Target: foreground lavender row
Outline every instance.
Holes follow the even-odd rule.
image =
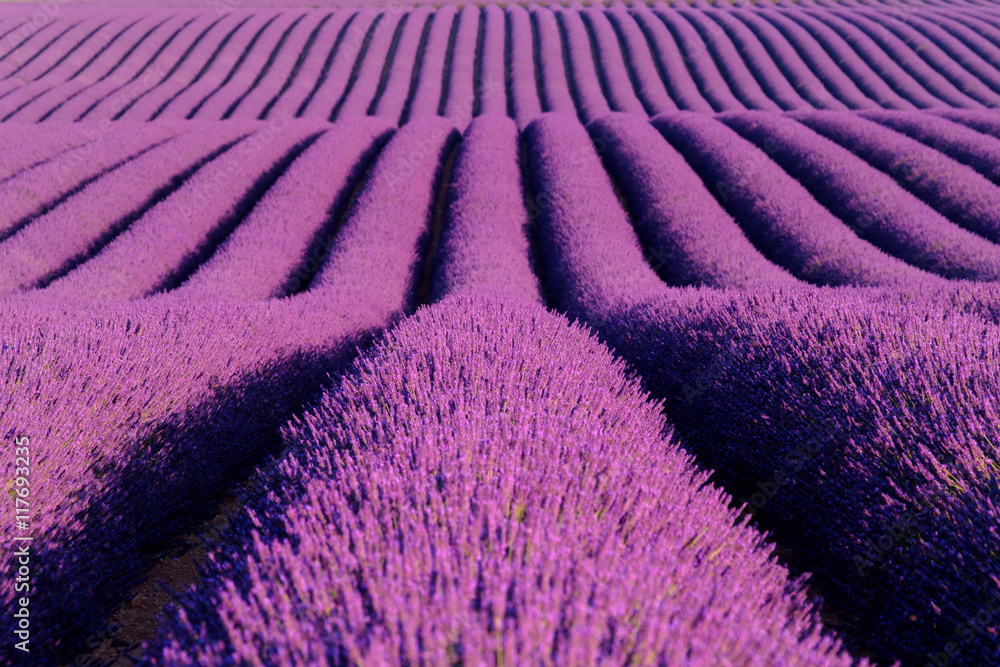
[[[204,590],[187,598],[185,608],[148,656],[149,664],[221,665],[260,660],[268,664],[409,664],[482,663],[625,664],[629,662],[710,665],[721,659],[742,665],[849,665],[830,640],[821,638],[800,594],[759,545],[760,536],[737,522],[721,497],[662,434],[664,422],[617,361],[583,330],[533,304],[477,299],[448,299],[398,327],[285,433],[291,453],[258,481],[266,492],[230,536],[235,550],[215,560]]]
[[[463,130],[471,117],[484,113],[507,113],[523,127],[545,110],[573,113],[586,122],[611,110],[650,116],[674,109],[702,111],[848,109],[996,108],[1000,105],[1000,28],[988,11],[963,3],[902,9],[889,5],[798,2],[676,5],[619,3],[585,10],[521,6],[481,8],[376,7],[253,9],[228,1],[217,6],[150,10],[65,6],[5,5],[0,16],[0,120],[17,122],[182,119],[281,119],[304,116],[326,121],[374,114],[397,126],[423,114],[445,115]]]

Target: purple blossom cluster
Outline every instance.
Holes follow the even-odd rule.
[[[620,362],[580,327],[527,302],[455,296],[421,312],[390,332],[324,395],[318,406],[292,421],[285,432],[290,452],[280,463],[259,473],[260,497],[228,537],[243,546],[217,556],[208,566],[204,588],[187,595],[144,658],[149,665],[462,663],[623,664],[633,660],[670,664],[813,665],[852,665],[831,639],[821,636],[800,589],[770,557],[759,535],[737,520],[725,498],[668,438],[657,405],[648,401]]]
[[[32,545],[31,621],[47,631],[32,635],[31,656],[43,665],[73,657],[88,636],[127,598],[150,566],[150,558],[194,522],[200,521],[225,490],[248,474],[256,463],[279,447],[278,426],[315,395],[326,376],[348,358],[355,345],[366,341],[368,322],[345,320],[342,312],[351,304],[322,299],[302,299],[283,306],[141,301],[103,304],[22,298],[1,301],[2,323],[0,430],[6,440],[20,433],[31,433]],[[13,586],[3,589],[0,604],[9,620],[17,597]],[[8,543],[16,534],[13,520],[0,526],[0,533]],[[2,661],[16,660],[12,643],[5,643],[0,654]],[[363,302],[368,296],[363,290],[353,296]]]
[[[787,547],[796,571],[808,571],[827,604],[855,619],[848,632],[877,661],[921,664],[949,644],[962,621],[976,615],[982,602],[1000,588],[993,528],[1000,505],[996,476],[997,404],[979,398],[998,395],[995,355],[1000,331],[978,317],[961,315],[942,304],[896,293],[874,298],[862,291],[824,290],[813,292],[750,294],[690,292],[658,297],[602,320],[601,335],[642,375],[651,394],[665,400],[665,411],[686,446],[778,541]],[[1000,659],[995,638],[986,630],[968,638],[955,665],[990,664]]]

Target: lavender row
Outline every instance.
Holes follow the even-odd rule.
[[[220,53],[233,57],[236,53],[236,45],[248,41],[252,30],[260,29],[269,17],[264,13],[244,15],[226,14],[214,21],[201,34],[188,36],[189,40],[175,40],[161,54],[163,64],[170,69],[163,71],[155,85],[140,93],[111,118],[115,120],[148,121],[163,113],[177,97],[181,96],[213,69],[219,70],[225,63],[215,57]],[[91,111],[86,117],[97,121],[101,116]]]
[[[570,114],[578,114],[577,105],[571,92],[567,69],[564,60],[564,45],[556,14],[549,8],[534,5],[529,7],[537,46],[538,82],[544,111],[553,111]]]
[[[697,172],[731,215],[735,218],[750,240],[766,257],[799,278],[820,285],[883,285],[925,282],[932,277],[879,250],[859,237],[843,222],[817,201],[798,181],[783,170],[765,153],[717,120],[688,112],[677,112],[656,118],[654,124]]]
[[[170,124],[142,125],[129,124],[114,132],[107,128],[99,128],[94,139],[57,155],[53,158],[21,171],[0,184],[0,207],[3,211],[0,221],[0,238],[5,238],[76,190],[83,184],[98,177],[106,171],[124,163],[176,134],[179,127]]]
[[[653,121],[662,134],[651,131],[640,115],[630,122],[612,115],[590,124],[594,140],[601,140],[607,167],[622,189],[651,264],[670,284],[728,286],[790,281],[788,273],[813,284],[882,285],[934,281],[933,272],[950,279],[996,280],[996,246],[954,225],[969,220],[985,226],[995,186],[961,161],[989,174],[996,167],[990,137],[930,114],[913,112],[865,112],[885,124],[905,126],[930,147],[860,117],[829,112],[798,112],[792,116],[813,127],[833,127],[858,157],[787,117],[742,112],[716,119],[680,111]],[[6,151],[24,167],[0,184],[9,193],[11,214],[6,240],[0,247],[13,269],[4,290],[31,289],[58,280],[51,290],[118,298],[135,298],[180,284],[215,253],[220,262],[207,275],[243,275],[249,299],[281,295],[292,273],[301,273],[296,261],[320,262],[323,253],[313,248],[323,214],[314,211],[275,250],[284,269],[269,275],[250,256],[265,238],[264,206],[257,222],[243,229],[243,219],[262,195],[276,175],[232,156],[206,170],[218,175],[208,188],[199,185],[205,174],[180,187],[190,166],[178,153],[164,163],[157,156],[172,144],[158,145],[180,129],[197,125],[133,128],[114,142],[98,133],[90,143],[45,157],[102,129],[70,126],[65,141],[55,132],[33,151],[14,145]],[[161,198],[179,202],[220,190],[221,181],[241,173],[227,196],[212,202],[201,223],[167,224]],[[314,135],[330,126],[272,122],[262,137],[312,126]],[[115,202],[118,173],[139,179],[127,197]],[[963,171],[960,185],[943,188],[933,174]],[[210,291],[242,293],[233,281],[209,289],[206,277],[195,282]],[[992,116],[963,111],[959,116],[986,128]],[[725,127],[745,122],[760,127],[743,138]],[[858,144],[870,132],[891,138],[891,143]],[[918,163],[900,171],[899,150]],[[235,233],[235,255],[227,260],[226,238]],[[24,197],[24,188],[37,189],[50,182],[33,200]],[[135,249],[156,237],[153,254]],[[47,238],[71,230],[52,249]],[[90,159],[103,143],[111,156]],[[901,189],[890,176],[911,174]],[[327,200],[339,199],[341,186],[331,186]],[[352,171],[360,151],[344,161]],[[71,231],[77,217],[88,225]],[[406,160],[425,158],[421,148]],[[310,282],[303,273],[295,290]],[[128,152],[118,158],[122,140]],[[151,271],[146,256],[160,267]]]
[[[744,80],[747,86],[755,77],[759,85],[759,91],[755,85],[750,94],[764,106],[754,107],[764,109],[778,107],[785,110],[812,107],[795,89],[793,82],[802,86],[815,85],[815,77],[807,75],[802,69],[798,70],[799,77],[789,80],[781,70],[778,64],[787,51],[776,57],[772,58],[752,30],[730,13],[713,10],[704,10],[690,15],[693,19],[696,15],[708,34],[717,34],[717,30],[711,25],[710,20],[723,27],[734,48],[728,54],[729,67],[735,70],[731,75]],[[831,100],[821,100],[821,107],[834,102]],[[747,59],[747,64],[742,67],[740,57]],[[796,59],[792,58],[792,68]]]
[[[637,95],[635,77],[631,63],[627,63],[623,54],[624,43],[620,42],[617,34],[605,12],[593,6],[580,13],[590,35],[595,54],[594,61],[600,75],[600,80],[607,89],[607,101],[611,108],[617,111],[646,116],[646,112]],[[662,83],[659,90],[663,92]]]
[[[474,115],[508,115],[508,92],[507,59],[508,37],[506,25],[507,13],[498,5],[487,5],[482,8],[483,33],[480,48],[480,63],[478,75],[478,87],[479,95],[478,106],[474,111]],[[512,73],[511,78],[517,76]]]
[[[987,527],[1000,508],[996,490],[996,417],[983,413],[980,397],[996,395],[995,356],[998,328],[913,299],[901,306],[898,297],[878,300],[842,291],[775,295],[691,294],[657,298],[608,319],[600,331],[645,378],[651,393],[666,400],[665,411],[693,452],[788,550],[798,571],[808,571],[827,603],[857,618],[846,630],[856,644],[880,661],[919,664],[943,653],[961,666],[996,662],[996,645],[982,621],[983,606],[997,597],[996,538]]]
[[[35,28],[34,23],[21,30],[16,29],[6,37],[0,58],[0,77],[6,78],[16,76],[19,72],[43,69],[56,62],[61,55],[87,37],[88,33],[99,28],[101,24],[107,22],[108,18],[99,13],[74,11],[60,20],[55,20],[43,13],[40,19],[46,19],[40,27]],[[29,10],[27,17],[22,14],[23,19],[34,19]],[[30,22],[25,20],[22,26]]]
[[[852,116],[843,118],[823,112],[802,112],[793,116],[812,129],[844,146],[873,166],[890,175],[925,202],[953,222],[993,242],[1000,242],[1000,189],[974,170],[921,143],[872,121]]]
[[[91,119],[109,119],[115,117],[135,99],[159,83],[174,65],[168,58],[180,56],[172,47],[190,43],[220,17],[181,14],[166,24],[151,37],[139,44],[126,61],[122,62],[107,76],[94,81],[85,80],[67,89],[75,80],[54,87],[38,100],[39,109],[29,117],[29,109],[22,110],[24,121],[81,121]]]
[[[632,256],[642,257],[640,245],[614,193],[613,185],[584,127],[562,114],[548,112],[533,122],[523,131],[522,139],[527,153],[526,178],[538,221],[535,236],[539,261],[538,268],[547,299],[571,317],[581,317],[604,304],[626,304],[640,295],[659,293],[668,288],[645,262],[623,264],[618,258]],[[563,271],[557,267],[574,266],[573,271]]]
[[[405,120],[422,116],[438,115],[442,107],[446,61],[453,31],[457,30],[458,12],[453,6],[448,6],[433,14],[431,18],[431,24],[421,62],[420,68],[416,73],[412,95],[412,101],[409,106]]]
[[[392,18],[366,6],[354,14],[338,36],[327,56],[319,76],[313,83],[308,95],[295,112],[296,116],[312,117],[328,120],[333,116],[351,83],[351,76],[355,68],[360,65],[363,54],[370,44],[383,20],[388,21]]]
[[[684,159],[645,119],[614,115],[592,122],[588,129],[610,175],[614,178],[628,205],[631,220],[646,252],[647,261],[667,283],[674,285],[703,285],[717,287],[754,287],[796,283],[791,275],[765,258],[752,244],[741,229]]]
[[[718,16],[717,20],[726,24],[731,31],[739,29],[731,17],[737,18],[748,30],[747,39],[756,38],[767,53],[760,56],[760,64],[755,67],[762,71],[762,79],[776,86],[781,86],[779,76],[763,68],[777,67],[806,103],[816,108],[840,110],[846,109],[848,104],[855,108],[870,106],[872,103],[852,85],[843,73],[823,61],[822,52],[812,48],[799,46],[802,33],[790,32],[794,36],[786,38],[779,29],[756,12],[737,8]]]
[[[57,83],[63,82],[80,74],[97,59],[118,47],[139,39],[152,21],[160,22],[165,18],[163,12],[154,12],[144,19],[134,16],[120,16],[97,26],[85,36],[77,35],[77,45],[66,50],[56,62],[46,62],[42,59],[35,60],[7,78],[0,81],[0,98],[7,107],[19,110],[33,99],[35,95]],[[55,51],[59,45],[54,45],[50,50]],[[71,38],[73,30],[66,37]],[[85,25],[78,24],[77,29]]]
[[[332,110],[329,119],[348,118],[367,115],[375,104],[386,65],[387,56],[399,37],[401,31],[409,21],[411,15],[395,13],[384,15],[370,36],[370,41],[359,54],[342,96]]]
[[[223,114],[222,118],[265,118],[272,106],[293,83],[305,62],[325,25],[333,19],[335,14],[316,9],[308,12],[297,21],[289,31],[281,36],[276,53],[266,54],[259,50],[260,55],[271,59],[263,63],[250,88],[239,92],[237,97]],[[291,117],[290,113],[285,116]]]
[[[902,658],[910,664],[945,651],[961,665],[996,661],[996,642],[978,619],[984,603],[1000,592],[989,519],[1000,510],[995,484],[997,423],[992,404],[984,413],[981,398],[1000,392],[994,370],[1000,328],[942,305],[941,290],[925,291],[926,283],[895,290],[793,290],[744,292],[669,289],[655,278],[596,155],[560,117],[550,116],[538,120],[526,131],[533,148],[531,170],[534,186],[547,189],[551,204],[540,209],[541,271],[551,305],[594,326],[611,347],[638,370],[693,453],[786,548],[797,570],[813,572],[819,590],[833,607],[859,617],[846,630],[857,645],[884,662]],[[560,178],[569,166],[577,179]]]
[[[458,149],[448,189],[448,199],[440,245],[435,257],[429,301],[435,302],[449,295],[503,294],[511,298],[531,302],[541,302],[538,280],[529,261],[529,241],[531,212],[524,201],[518,130],[513,120],[500,116],[483,116],[472,121]]]
[[[269,100],[262,112],[264,118],[283,120],[301,115],[315,91],[328,74],[328,70],[347,35],[348,28],[360,19],[355,11],[339,11],[326,16],[316,32],[307,39],[288,78],[282,81],[277,95]],[[261,85],[268,85],[266,79]]]
[[[356,664],[475,663],[621,664],[638,656],[661,663],[716,664],[719,654],[740,665],[847,665],[853,662],[822,634],[797,582],[789,582],[753,533],[725,505],[725,499],[662,433],[666,424],[619,362],[583,329],[530,303],[468,297],[448,299],[402,323],[325,393],[318,406],[292,422],[285,432],[291,451],[282,462],[259,473],[260,492],[228,535],[229,547],[214,553],[202,589],[189,591],[144,657],[147,665],[306,664],[328,661]]]
[[[464,131],[474,114],[477,94],[477,67],[481,19],[480,8],[470,5],[459,11],[454,28],[454,37],[447,67],[443,101],[443,115],[453,123],[459,131]]]
[[[247,214],[249,208],[267,189],[284,169],[319,134],[319,129],[309,122],[287,125],[279,131],[266,125],[197,170],[181,186],[153,205],[91,258],[48,285],[44,292],[55,298],[137,299],[173,287],[183,281]]]
[[[207,298],[223,300],[251,301],[292,295],[307,289],[337,238],[337,224],[347,205],[351,191],[364,176],[367,167],[391,134],[384,123],[375,119],[357,119],[336,124],[320,136],[294,160],[211,257],[170,295],[180,299]]]
[[[150,13],[149,20],[143,19],[134,24],[111,44],[67,77],[50,77],[45,81],[32,81],[22,86],[18,93],[22,101],[17,104],[4,103],[15,109],[3,117],[4,121],[33,122],[47,120],[61,108],[69,109],[71,100],[79,98],[78,103],[103,85],[107,89],[124,82],[127,78],[139,73],[142,54],[193,18],[192,14],[164,11]],[[134,63],[126,66],[126,59]]]
[[[675,67],[683,67],[689,69],[699,92],[715,111],[732,110],[745,108],[744,104],[736,97],[724,77],[715,64],[713,54],[718,48],[719,41],[713,38],[706,39],[676,10],[669,8],[662,2],[653,3],[653,11],[656,17],[664,23],[673,39],[676,40],[676,50],[663,54],[664,58],[669,58],[675,61]]]
[[[40,133],[37,126],[32,128],[32,132],[26,133],[23,127],[14,125],[18,130],[16,134],[12,133],[8,141],[0,141],[0,183],[21,172],[48,161],[68,150],[84,145],[100,136],[100,130],[88,125],[54,123],[43,126],[46,131]]]
[[[735,14],[760,35],[767,35],[774,51],[786,41],[790,48],[784,53],[794,53],[801,57],[808,69],[798,70],[804,75],[801,80],[808,81],[807,71],[815,72],[818,85],[813,88],[814,94],[825,100],[825,95],[816,88],[823,88],[829,95],[849,108],[860,109],[882,106],[897,109],[897,103],[880,95],[881,91],[862,90],[851,75],[850,69],[841,65],[848,56],[837,44],[836,59],[830,57],[827,46],[817,41],[809,31],[781,12],[765,9],[753,12],[742,9]],[[835,105],[825,103],[818,107],[837,109]],[[794,62],[782,57],[776,60],[780,63]]]
[[[969,96],[968,91],[976,93],[969,80],[960,83],[965,90],[960,90],[940,73],[941,62],[930,68],[923,60],[927,56],[908,47],[889,30],[872,30],[871,24],[860,14],[845,14],[837,11],[813,13],[843,37],[870,63],[878,69],[879,73],[896,90],[920,108],[931,108],[946,106],[977,108],[983,106],[983,101]],[[994,96],[987,96],[990,105],[995,105],[998,99]]]
[[[151,564],[149,559],[191,524],[201,521],[225,491],[280,445],[277,427],[316,394],[328,373],[336,370],[369,335],[374,318],[364,316],[381,295],[365,291],[378,283],[372,278],[339,303],[328,298],[301,299],[279,306],[139,302],[107,304],[8,299],[0,303],[4,318],[0,413],[0,431],[6,437],[30,437],[32,506],[44,508],[30,516],[33,536],[31,619],[52,631],[31,637],[31,658],[42,665],[67,663],[140,581]],[[5,618],[12,619],[16,605],[13,588],[0,599]],[[0,660],[15,660],[12,642],[0,649]],[[5,540],[14,536],[14,523],[3,528]]]
[[[878,74],[853,48],[841,35],[811,14],[798,10],[790,10],[786,8],[781,11],[769,10],[761,13],[769,20],[779,25],[784,24],[787,31],[792,24],[801,30],[801,38],[813,43],[812,47],[817,55],[824,51],[830,54],[824,59],[849,77],[852,86],[883,108],[900,109],[912,109],[918,106],[906,96],[901,96],[898,91]],[[885,62],[889,59],[883,55],[879,64],[893,67]],[[926,106],[934,107],[934,100],[927,100]],[[937,102],[938,106],[944,106],[942,102]]]
[[[224,116],[231,104],[226,98],[248,90],[253,79],[249,67],[271,55],[270,49],[265,56],[257,53],[259,45],[274,41],[292,22],[301,16],[301,11],[270,15],[266,12],[259,12],[231,33],[226,35],[211,55],[211,62],[198,72],[194,80],[188,83],[155,110],[149,119],[166,118],[196,118],[200,120],[218,119]]]
[[[542,113],[545,102],[536,74],[536,60],[538,56],[535,42],[534,29],[531,17],[527,10],[520,6],[511,6],[506,12],[508,37],[510,48],[510,72],[509,89],[510,99],[509,112],[518,123],[519,127],[523,128]]]
[[[449,120],[437,117],[427,117],[416,120],[400,129],[380,155],[351,209],[327,260],[312,282],[311,290],[333,296],[352,292],[357,281],[376,276],[385,295],[380,301],[393,304],[393,311],[384,313],[384,318],[411,308],[426,297],[425,280],[431,269],[426,260],[436,248],[437,205],[442,184],[447,182],[446,168],[459,136]],[[386,250],[376,253],[370,252],[374,244]]]
[[[872,110],[861,113],[864,117],[875,121],[937,150],[953,160],[969,166],[994,183],[1000,185],[1000,141],[996,138],[934,114],[911,112],[887,112]]]
[[[974,17],[954,13],[942,14],[936,12],[930,15],[924,14],[913,17],[920,29],[926,30],[929,23],[945,31],[946,38],[953,37],[969,48],[975,56],[985,61],[987,70],[995,69],[1000,61],[1000,50],[991,39],[1000,33],[995,27],[976,21]],[[992,74],[982,74],[982,66],[976,66],[974,57],[971,65],[963,61],[963,66],[967,67],[986,82],[991,83],[993,78]],[[899,18],[898,12],[893,12],[892,16]]]
[[[653,55],[650,50],[645,36],[635,19],[621,2],[614,2],[605,12],[589,9],[589,16],[594,25],[595,33],[599,30],[606,32],[606,28],[598,27],[606,21],[611,24],[621,44],[622,52],[620,56],[610,55],[601,57],[614,58],[622,58],[632,73],[635,92],[645,108],[653,115],[677,108],[677,103],[673,100],[668,92]],[[620,109],[625,110],[631,107],[625,103],[619,102]]]
[[[228,118],[242,98],[253,91],[257,84],[268,75],[269,67],[272,60],[281,54],[289,35],[308,15],[302,11],[283,13],[250,41],[246,46],[246,50],[235,65],[228,71],[220,83],[213,88],[186,113],[186,118],[211,120]],[[203,79],[202,84],[205,88],[209,87],[207,79]]]
[[[420,51],[424,36],[429,29],[433,14],[431,8],[420,8],[410,12],[395,47],[391,62],[387,62],[384,69],[385,77],[381,85],[381,90],[373,100],[368,112],[384,119],[395,125],[399,124],[410,96],[413,74],[422,55]],[[346,118],[347,114],[342,108],[341,112]]]
[[[878,12],[866,11],[860,14],[873,23],[875,30],[887,29],[928,60],[928,64],[944,73],[968,95],[972,95],[979,101],[987,106],[995,106],[999,99],[996,92],[1000,89],[1000,77],[995,69],[967,45],[944,29],[918,15],[912,17],[895,12]]]
[[[610,113],[611,109],[603,88],[610,88],[611,83],[608,77],[600,78],[598,72],[605,65],[592,55],[592,45],[584,21],[579,12],[560,8],[555,15],[565,43],[568,65],[569,86],[575,107],[579,109],[579,115],[586,122]]]
[[[38,587],[64,592],[33,608],[40,622],[53,629],[52,639],[31,644],[42,660],[68,657],[138,581],[148,564],[147,556],[201,515],[241,474],[278,446],[274,428],[315,395],[321,381],[380,329],[413,309],[415,286],[423,280],[422,264],[437,179],[434,175],[455,136],[450,122],[432,118],[401,129],[383,151],[344,226],[332,241],[330,277],[319,279],[313,290],[290,299],[230,306],[192,301],[199,291],[164,295],[126,305],[78,304],[71,300],[21,298],[3,302],[6,326],[3,362],[8,387],[33,387],[35,391],[4,391],[0,420],[4,434],[24,431],[39,439],[34,478],[44,490],[45,516],[36,545],[44,554],[33,569]],[[312,131],[306,124],[265,146],[258,131],[202,169],[227,176],[226,184],[235,188],[246,173],[223,167],[228,164],[261,164]],[[319,138],[302,153],[313,161],[353,127],[347,124],[330,130],[330,139]],[[384,201],[424,199],[423,216],[409,205],[387,215]],[[288,183],[280,181],[272,199],[287,198]],[[289,260],[276,254],[275,274],[280,275]],[[293,178],[306,168],[293,164],[285,172]],[[344,273],[345,268],[366,265],[371,269]],[[377,123],[367,122],[370,136],[378,133]],[[404,225],[399,212],[409,210]],[[5,610],[14,602],[4,597]]]
[[[631,7],[631,12],[644,37],[648,40],[655,61],[670,95],[678,108],[709,113],[714,110],[713,105],[703,96],[688,69],[686,61],[675,39],[664,24],[647,6]]]
[[[44,214],[34,218],[15,234],[0,243],[0,261],[8,268],[0,280],[0,295],[5,296],[17,291],[45,286],[95,254],[164,197],[185,181],[190,174],[251,131],[245,123],[191,129],[112,169]]]
[[[723,77],[736,98],[747,108],[775,111],[785,108],[768,96],[747,66],[737,49],[737,45],[719,24],[714,22],[704,10],[678,9],[678,13],[696,30],[703,42],[707,43],[719,66],[719,72]],[[739,107],[726,105],[726,109]]]
[[[924,270],[949,278],[988,281],[1000,280],[1000,247],[954,224],[899,186],[893,178],[879,171],[844,148],[791,119],[755,112],[722,116],[724,122],[768,153],[769,157],[809,190],[810,194],[831,212],[850,226],[857,235],[888,253]]]

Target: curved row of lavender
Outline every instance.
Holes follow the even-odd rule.
[[[5,296],[17,291],[45,286],[103,250],[120,235],[128,233],[159,200],[167,197],[204,165],[225,159],[229,148],[240,143],[257,123],[237,123],[219,127],[214,124],[193,129],[106,170],[44,214],[34,216],[0,245],[0,259],[9,269],[0,280],[0,295]],[[47,184],[35,174],[45,169],[48,164],[19,174],[14,178],[37,187]],[[27,205],[30,199],[12,182],[4,190],[16,204]],[[116,159],[103,157],[118,150],[116,145],[99,151],[94,161],[95,165],[104,165]],[[54,183],[54,188],[42,190],[39,197],[56,199],[61,188]],[[20,210],[11,214],[12,221],[22,214]],[[57,158],[49,164],[60,165],[62,161]]]
[[[675,285],[703,285],[717,287],[750,287],[791,285],[797,282],[789,273],[767,259],[754,245],[680,153],[675,150],[652,125],[624,114],[614,114],[591,122],[587,127],[608,172],[620,189],[629,207],[630,216],[651,264],[665,282]]]
[[[434,275],[430,285],[429,302],[435,302],[454,294],[493,294],[524,301],[541,303],[540,288],[532,267],[529,241],[531,214],[524,201],[518,129],[513,120],[502,116],[484,116],[473,120],[463,137],[456,156],[448,188],[445,219],[439,246],[434,257]]]
[[[919,268],[948,278],[987,281],[1000,281],[1000,246],[950,221],[898,185],[894,167],[907,159],[897,152],[883,161],[886,174],[861,157],[870,155],[849,143],[855,154],[809,129],[809,122],[757,112],[726,114],[721,120],[766,151],[771,158],[806,187],[814,198],[855,230],[858,236]],[[949,171],[945,156],[937,155],[940,159],[930,168],[924,168],[923,183],[931,173],[938,182],[948,181],[950,188],[939,187],[927,200],[960,222],[976,219],[975,227],[982,229],[990,223],[991,203],[1000,204],[1000,190],[973,171],[964,178],[948,172],[964,168],[958,163]],[[856,135],[872,139],[894,134],[855,118],[850,124]],[[963,197],[964,190],[979,193],[978,201]],[[941,205],[941,199],[960,200],[953,206]],[[913,160],[908,163],[915,169],[921,169]]]
[[[796,570],[807,571],[831,608],[854,620],[843,630],[853,643],[879,661],[923,664],[944,655],[954,665],[992,664],[1000,659],[988,606],[1000,593],[993,517],[1000,516],[996,480],[999,413],[984,397],[1000,395],[996,370],[1000,328],[976,315],[964,315],[919,279],[892,290],[796,289],[743,291],[675,289],[664,286],[643,258],[637,237],[584,130],[556,114],[537,120],[526,129],[531,187],[548,193],[548,204],[540,208],[541,277],[552,306],[586,321],[643,376],[645,387],[660,400],[681,441],[784,547]],[[857,256],[854,266],[876,261]]]
[[[873,166],[886,173],[957,224],[995,243],[1000,242],[1000,193],[990,181],[972,169],[915,140],[864,119],[845,119],[828,113],[804,112],[793,116],[820,134],[834,140]],[[947,140],[948,132],[942,131],[942,137]]]
[[[993,108],[1000,106],[1000,28],[973,8],[925,6],[905,13],[888,6],[789,3],[668,5],[662,2],[627,7],[617,2],[606,8],[491,7],[383,8],[371,6],[317,9],[243,7],[142,10],[81,7],[38,17],[30,5],[5,8],[6,28],[0,27],[0,119],[19,122],[178,119],[270,119],[303,116],[327,120],[375,114],[396,125],[423,114],[445,115],[462,130],[477,113],[508,113],[523,127],[543,111],[575,113],[588,122],[610,110],[651,116],[676,108],[698,111],[842,109]]]
[[[369,167],[392,134],[388,126],[376,118],[364,118],[332,125],[298,156],[267,190],[233,232],[193,274],[171,293],[173,297],[227,300],[262,300],[296,294],[308,289],[337,236],[338,224],[346,212],[352,190],[360,185]]]
[[[708,116],[691,112],[669,112],[654,119],[653,124],[687,161],[730,214],[735,218],[750,241],[770,260],[784,267],[798,278],[819,285],[895,285],[932,280],[928,275],[887,254],[858,236],[844,221],[815,199],[795,177],[784,170],[768,155],[721,122]]]
[[[0,432],[9,437],[28,432],[32,440],[32,499],[41,509],[33,517],[32,581],[39,591],[60,591],[59,595],[33,597],[32,618],[52,631],[32,641],[32,656],[46,662],[69,658],[141,579],[152,555],[208,510],[224,492],[278,446],[277,428],[294,412],[317,396],[323,379],[350,359],[358,347],[416,307],[416,285],[423,279],[441,167],[457,135],[447,119],[431,118],[409,124],[385,143],[385,125],[373,121],[329,130],[297,155],[280,186],[267,192],[287,206],[311,184],[295,164],[312,165],[350,130],[358,155],[385,145],[322,260],[322,269],[307,291],[290,299],[251,304],[239,302],[257,297],[260,286],[244,284],[239,247],[220,261],[236,271],[215,271],[216,282],[231,281],[217,290],[192,285],[185,293],[121,303],[88,300],[86,293],[58,298],[54,289],[0,300],[3,317],[3,401],[0,405]],[[312,221],[313,242],[275,249],[271,285],[288,285],[300,277],[286,257],[323,240],[325,204],[299,200],[298,205],[319,209]],[[319,133],[317,124],[305,123],[257,149],[279,157],[303,137]],[[247,170],[267,168],[245,154],[224,175],[236,186]],[[211,150],[195,124],[188,157]],[[213,138],[222,144],[252,128],[241,121]],[[7,617],[13,619],[14,593],[11,588],[0,600]],[[272,232],[257,225],[247,230],[263,244]],[[398,199],[408,203],[393,214],[384,205]],[[6,524],[0,531],[9,540],[15,527]],[[230,296],[225,302],[211,297],[219,291]],[[193,223],[206,224],[209,218],[192,216]]]
[[[143,659],[149,665],[483,663],[622,664],[634,661],[674,664],[809,665],[853,664],[818,628],[797,583],[790,583],[751,529],[737,522],[725,499],[666,437],[663,419],[614,357],[582,328],[528,301],[453,296],[403,322],[325,393],[318,406],[293,421],[285,432],[290,454],[258,476],[261,493],[227,535],[232,549],[213,554],[202,589],[188,594]]]

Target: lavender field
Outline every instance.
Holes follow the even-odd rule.
[[[744,0],[478,5],[450,0],[360,4],[282,0],[48,0],[0,3],[0,433],[4,447],[0,664],[119,666],[480,665],[766,667],[995,667],[1000,664],[1000,5],[990,0]]]

